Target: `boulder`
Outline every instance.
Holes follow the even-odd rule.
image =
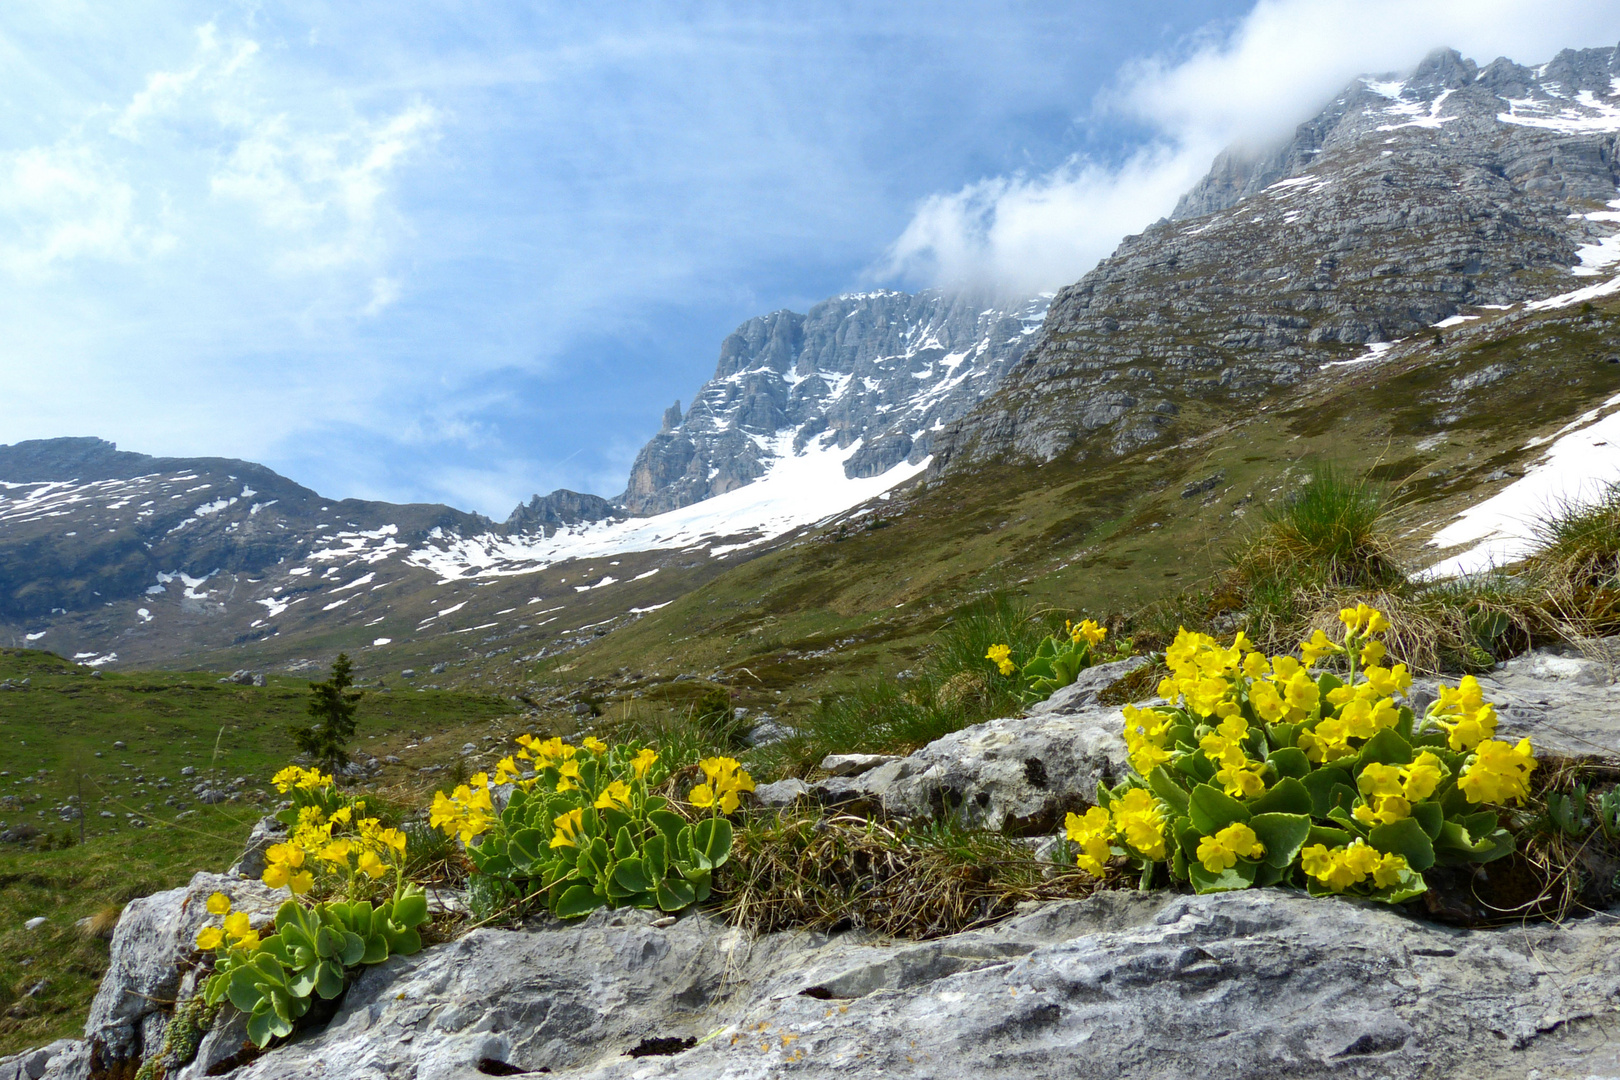
[[[1030,707],[1026,715],[1036,716],[1072,712],[1095,703],[1099,694],[1109,686],[1150,663],[1149,657],[1135,656],[1122,660],[1096,665],[1081,672],[1073,683],[1054,692],[1050,697]]]
[[[1515,740],[1528,736],[1538,753],[1577,758],[1596,757],[1620,761],[1620,685],[1615,684],[1615,639],[1595,642],[1584,652],[1565,645],[1538,649],[1498,665],[1495,671],[1477,676],[1486,700],[1496,704],[1499,721],[1497,738]],[[1416,679],[1409,697],[1419,716],[1436,697],[1437,682],[1456,685],[1459,677],[1451,676],[1442,680]]]
[[[88,1047],[82,1040],[62,1039],[39,1048],[0,1058],[0,1080],[41,1080],[46,1077],[66,1077],[87,1075],[89,1066]]]
[[[813,785],[816,795],[824,802],[854,810],[870,810],[905,819],[955,817],[962,825],[1025,835],[1050,832],[1059,827],[1068,812],[1094,803],[1098,782],[1117,783],[1128,769],[1120,709],[1089,705],[1071,713],[1050,712],[1032,716],[997,719],[944,736],[912,754],[851,777],[836,777]]]
[[[544,1070],[581,1079],[870,1076],[932,1078],[1287,1078],[1321,1076],[1368,1078],[1613,1076],[1620,1067],[1620,1051],[1607,1035],[1620,976],[1610,917],[1470,932],[1426,924],[1381,906],[1260,890],[1207,896],[1122,892],[1029,907],[997,927],[918,944],[799,932],[755,936],[694,914],[660,927],[653,912],[598,912],[580,922],[528,932],[488,930],[364,971],[329,1025],[230,1073],[239,1080],[400,1077],[441,1080]]]
[[[159,1047],[171,1005],[180,989],[182,961],[195,954],[195,935],[211,917],[204,906],[208,897],[218,890],[232,899],[234,909],[249,912],[256,926],[268,925],[286,895],[231,875],[197,873],[188,885],[135,900],[126,906],[113,933],[108,970],[91,1005],[85,1031],[100,1068],[108,1071],[125,1062],[137,1061]]]
[[[266,856],[269,848],[285,840],[287,836],[286,827],[273,816],[267,816],[256,822],[250,833],[241,856],[227,871],[227,875],[257,880],[261,878],[266,867]]]
[[[753,792],[755,805],[765,808],[780,808],[792,805],[801,799],[814,797],[810,786],[803,781],[795,778],[788,778],[773,783],[760,785]]]

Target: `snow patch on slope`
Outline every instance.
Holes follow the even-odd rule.
[[[1620,410],[1620,394],[1568,426],[1553,439],[1541,459],[1528,469],[1524,476],[1490,498],[1470,508],[1434,535],[1429,545],[1443,549],[1469,545],[1466,551],[1446,558],[1423,572],[1425,578],[1440,578],[1480,572],[1526,557],[1534,547],[1536,527],[1562,506],[1593,503],[1620,480]]]

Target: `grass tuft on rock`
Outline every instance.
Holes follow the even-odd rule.
[[[732,855],[716,882],[723,915],[734,924],[762,932],[793,928],[862,928],[899,938],[929,939],[988,925],[1011,915],[1020,902],[1083,897],[1107,886],[1074,867],[1035,857],[1026,842],[981,830],[968,830],[947,822],[915,828],[845,815],[823,817],[812,811],[756,816],[739,829]]]

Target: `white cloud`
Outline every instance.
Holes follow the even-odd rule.
[[[191,65],[183,70],[154,72],[148,76],[145,86],[135,94],[117,116],[109,128],[112,134],[133,142],[140,142],[142,125],[150,119],[172,113],[180,106],[185,95],[197,84],[216,87],[233,76],[259,52],[258,42],[239,38],[227,44],[221,44],[215,24],[209,23],[196,29],[197,46]]]
[[[213,194],[248,204],[266,226],[296,240],[281,255],[280,266],[291,269],[329,269],[374,260],[386,238],[378,220],[391,178],[408,156],[430,138],[439,118],[435,110],[419,101],[376,123],[357,118],[338,130],[312,130],[296,127],[285,114],[251,119],[223,165],[209,179]]]
[[[168,249],[174,240],[155,224],[143,224],[138,220],[135,189],[106,166],[93,150],[79,143],[68,142],[0,155],[0,245],[0,267],[15,277],[45,277],[58,270],[58,265],[80,259],[99,259],[126,262]]]
[[[1174,55],[1159,55],[1126,66],[1117,85],[1092,104],[1092,119],[1122,117],[1145,123],[1150,133],[1141,150],[1112,165],[1077,157],[1040,176],[993,177],[923,201],[877,273],[951,286],[994,287],[1011,295],[1053,290],[1078,279],[1128,235],[1172,211],[1177,197],[1206,171],[1215,153],[1229,145],[1261,146],[1278,143],[1360,74],[1410,70],[1432,49],[1450,46],[1483,64],[1502,54],[1522,63],[1543,63],[1561,48],[1609,45],[1620,39],[1620,0],[1576,0],[1532,5],[1508,0],[1261,0],[1228,34],[1200,37]]]

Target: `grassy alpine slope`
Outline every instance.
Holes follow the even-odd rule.
[[[197,870],[224,870],[239,854],[248,831],[263,811],[267,778],[293,753],[287,727],[306,721],[307,680],[273,676],[264,688],[223,683],[212,673],[106,673],[99,676],[47,652],[0,649],[0,680],[28,688],[0,690],[0,833],[19,838],[0,845],[0,1055],[77,1033],[108,960],[105,937],[119,908],[132,898],[184,884]],[[384,768],[382,784],[406,790],[428,786],[441,772],[418,774],[413,767],[453,766],[458,746],[489,734],[493,721],[514,711],[510,700],[453,691],[368,693],[359,706],[356,747],[380,756],[400,750],[408,764]],[[246,779],[236,800],[209,805],[198,802],[191,787],[205,778],[227,787],[237,775]],[[86,807],[84,844],[78,843],[78,824],[57,812],[82,790]],[[86,917],[97,923],[86,932],[75,924]],[[24,924],[37,916],[47,921],[31,931]]]
[[[828,691],[849,688],[872,673],[915,669],[954,610],[978,596],[1008,590],[1058,617],[1127,617],[1174,595],[1206,589],[1227,570],[1233,543],[1256,530],[1266,507],[1284,500],[1324,461],[1383,484],[1390,496],[1382,518],[1392,560],[1409,569],[1424,566],[1440,555],[1423,545],[1453,515],[1510,484],[1537,455],[1527,442],[1548,436],[1620,391],[1620,364],[1607,360],[1620,322],[1620,301],[1592,308],[1484,318],[1462,334],[1402,342],[1378,363],[1330,369],[1292,389],[1257,399],[1254,409],[1238,416],[1206,408],[1196,397],[1181,398],[1172,441],[1119,459],[1083,443],[1076,457],[1038,466],[1007,463],[943,477],[725,572],[704,587],[580,650],[562,663],[532,666],[523,676],[559,688],[584,679],[598,680],[606,704],[636,705],[611,686],[618,669],[713,671],[731,689],[736,704],[792,719],[809,715]],[[1233,598],[1210,595],[1207,619]]]

